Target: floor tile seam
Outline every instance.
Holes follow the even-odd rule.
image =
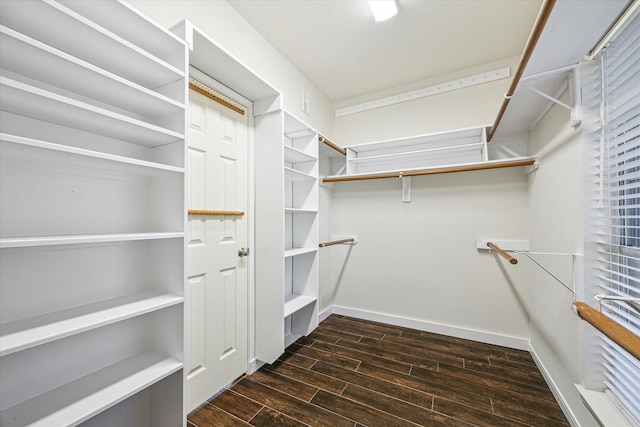
[[[224,388],[224,393],[231,392],[235,394],[251,401],[261,406],[251,418],[252,420],[266,405],[263,403],[255,400],[243,394],[229,388]],[[216,408],[244,422],[248,422],[241,418],[231,413],[225,409],[215,404],[213,399],[205,403]]]
[[[377,394],[382,396],[387,399],[395,400],[412,406],[419,409],[424,410],[433,411],[435,397],[432,393],[422,392],[428,395],[430,402],[431,400],[430,408],[416,404],[414,403],[377,390],[364,387],[354,383],[348,383],[347,386],[351,385],[353,387],[358,387]]]
[[[319,348],[314,348],[314,350],[320,352],[335,356],[335,357],[347,359],[360,363],[361,361],[357,359],[339,354]],[[316,362],[320,359],[302,354],[300,354],[301,356],[308,357],[308,358],[316,360]],[[336,345],[338,344],[334,344],[332,345]],[[294,354],[298,354],[297,352]]]
[[[265,368],[266,369],[273,373],[283,377],[303,384],[317,389],[314,395],[317,394],[317,390],[323,390],[328,392],[332,392],[323,388],[318,386],[301,380],[297,377],[293,377]],[[303,368],[300,369],[309,371],[318,375],[322,375],[337,381],[346,382],[346,381],[338,379],[334,377],[327,375],[315,370]],[[292,366],[299,367],[296,365],[290,364],[287,362],[282,362]],[[290,394],[282,391],[278,390],[279,391],[290,396]],[[299,400],[303,400],[295,396],[291,396]],[[267,385],[260,383],[261,384],[267,386]]]
[[[261,412],[264,408],[267,408],[278,413],[283,415],[300,423],[308,427],[312,427],[311,425],[288,414],[280,410],[267,405],[263,405],[263,408],[261,408]],[[252,425],[251,422],[258,414],[260,411],[247,423],[251,425]]]
[[[543,397],[539,398],[525,394],[532,388],[538,392],[546,395],[547,393],[552,397],[551,393],[547,388],[536,386],[532,386],[528,384],[519,382],[507,381],[508,382],[500,381],[502,378],[495,376],[491,376],[491,378],[486,378],[480,375],[477,381],[466,376],[462,377],[458,375],[452,374],[446,371],[437,370],[435,373],[442,375],[457,381],[462,381],[466,383],[472,383],[472,385],[481,386],[484,388],[489,389],[505,390],[504,386],[510,386],[506,391],[510,393],[521,395],[526,395],[529,397],[544,401],[547,399]],[[482,380],[498,380],[498,382],[503,382],[503,384],[489,384]],[[520,391],[512,389],[512,385],[514,387],[524,386],[528,389]],[[417,378],[426,379],[417,374],[413,374],[411,375]],[[418,367],[418,369],[424,369],[428,372],[434,372],[434,371]]]
[[[445,397],[438,396],[436,393],[409,386],[409,385],[399,383],[382,378],[376,377],[360,371],[355,371],[358,373],[375,379],[381,381],[388,383],[391,385],[402,388],[412,391],[421,393],[426,394],[430,396],[432,401],[432,408],[433,406],[433,401],[435,397],[439,397],[443,398]],[[350,383],[356,386],[360,386],[358,384]],[[378,392],[373,389],[368,389],[374,391]],[[409,403],[411,402],[406,402]]]
[[[363,337],[361,336],[366,336],[373,339],[379,340],[382,339],[375,336],[371,336],[365,335],[361,333],[355,333],[347,331],[340,329],[337,327],[332,327],[332,325],[324,326],[326,325],[319,325],[319,327],[344,334],[345,334],[357,336]],[[384,334],[379,334],[382,335]]]
[[[479,353],[483,354],[478,355],[479,359],[487,357],[493,357],[500,358],[504,360],[509,360],[503,353],[501,357],[501,352],[490,351],[489,349],[475,348],[475,349],[471,346],[461,346],[455,345],[445,342],[436,343],[437,347],[445,347],[448,351],[432,350],[440,353],[456,355],[462,353],[466,355],[475,355]],[[427,340],[417,340],[407,337],[398,337],[392,336],[390,340],[385,340],[388,342],[395,342],[396,344],[409,346],[411,347],[414,343],[414,347],[428,349],[424,346],[431,346],[430,349],[433,348],[434,343]],[[401,338],[397,343],[396,338]]]
[[[412,363],[400,361],[383,356],[381,356],[375,353],[368,352],[361,350],[351,349],[353,348],[343,346],[338,343],[334,343],[336,344],[332,344],[354,353],[362,353],[365,355],[379,358],[387,360],[394,363],[397,363],[409,366]],[[362,359],[356,359],[358,360],[362,363]],[[400,371],[396,371],[394,372],[398,372]]]
[[[223,412],[227,414],[233,418],[240,421],[241,422],[250,425],[250,422],[244,420],[238,416],[212,403],[209,403],[210,405]],[[253,419],[266,405],[263,404],[259,402],[255,402],[263,406],[250,418]],[[248,398],[247,396],[243,396],[243,397]]]
[[[373,333],[390,334],[396,336],[400,336],[403,332],[399,329],[395,328],[391,328],[387,326],[380,326],[369,324],[371,323],[353,322],[348,320],[344,322],[347,323],[349,328],[354,328],[363,329]],[[337,325],[338,327],[342,325],[332,321],[327,323],[323,322],[319,325],[326,327],[333,325]],[[382,330],[387,331],[382,333]],[[369,325],[374,327],[368,327]],[[366,325],[368,326],[361,326]]]
[[[290,381],[288,382],[294,381],[310,387],[316,389],[313,393],[314,396],[320,388],[314,385],[307,383],[303,381],[300,381],[296,378],[292,378],[286,375],[281,374],[277,372],[269,370],[270,374],[277,375],[283,379],[278,381]],[[255,382],[281,392],[281,393],[286,394],[292,397],[294,397],[300,400],[305,401],[298,396],[292,395],[289,393],[270,386],[260,381],[253,381]],[[300,387],[296,384],[291,384],[295,389]]]
[[[448,353],[436,350],[418,347],[417,350],[419,351],[423,350],[433,355],[434,356],[420,356],[413,353],[409,353],[400,349],[394,350],[388,350],[395,353],[402,354],[413,357],[425,359],[425,360],[437,362],[436,358],[441,355],[443,359],[454,358],[461,360],[465,358],[452,352]],[[395,343],[391,341],[383,341],[386,343],[394,345],[400,345],[412,350],[415,351],[416,347],[411,347],[408,345]],[[372,345],[365,342],[364,341],[363,345]]]
[[[353,371],[347,370],[347,371],[367,377],[380,382],[387,383],[392,386],[393,386],[405,389],[409,391],[417,392],[428,395],[433,400],[434,394],[429,392],[412,387],[406,385],[391,381],[368,374],[357,370]],[[342,381],[355,386],[363,388],[382,394],[384,394],[395,399],[405,401],[396,397],[380,392],[375,389],[364,386],[341,378],[326,374],[323,374],[332,377],[337,380]],[[344,369],[345,368],[336,367],[340,369]],[[318,371],[314,372],[323,373]],[[404,401],[408,403],[412,402]]]
[[[506,382],[514,386],[522,385],[527,387],[531,387],[543,392],[548,392],[548,385],[545,380],[541,383],[533,379],[532,381],[528,381],[514,377],[509,377]],[[486,372],[471,368],[461,368],[464,370],[475,376],[476,374],[480,378],[485,378],[489,380],[495,379],[500,380],[505,380],[505,377],[508,373],[495,374]],[[454,368],[459,369],[459,367],[449,365],[445,363],[442,363],[443,367],[450,367]],[[440,372],[447,375],[447,370]],[[440,362],[437,367],[440,368]],[[450,376],[456,376],[455,374]]]
[[[453,400],[440,397],[440,399],[445,400],[479,411],[513,423],[519,424],[523,427],[529,427],[530,425],[519,420],[511,417],[500,414],[495,413],[493,403],[493,399],[490,399],[491,411],[487,411],[461,403],[453,401]],[[440,412],[434,409],[434,412],[468,423],[472,425],[476,425],[469,421],[463,420],[442,412]],[[434,400],[434,406],[435,408],[435,398]]]
[[[339,416],[348,420],[356,422],[356,421],[344,416],[334,412],[328,409],[315,404],[310,401],[305,401],[280,390],[274,388],[268,385],[257,383],[276,392],[284,394],[298,401],[304,405],[310,405],[321,410],[326,411]],[[308,424],[301,420],[279,409],[270,406],[263,403],[257,402],[264,406],[274,410],[281,413],[302,423],[308,426]],[[322,390],[325,392],[335,394],[335,393],[326,390]],[[315,396],[320,390],[319,388],[314,395]],[[248,398],[248,396],[244,396]]]
[[[398,351],[391,349],[379,349],[384,351],[406,356],[411,359],[418,359],[427,362],[432,362],[436,363],[439,361],[434,358],[428,357],[421,357],[421,356],[409,353]],[[410,362],[394,359],[387,356],[382,356],[376,353],[370,351],[358,350],[343,346],[337,343],[333,345],[338,345],[343,348],[353,351],[357,351],[389,360],[400,363],[407,364],[416,364],[414,360]],[[365,345],[369,346],[371,344],[359,343]]]
[[[385,411],[381,409],[375,407],[349,398],[341,395],[338,396],[342,398],[350,401],[356,404],[361,405],[370,409],[381,412],[394,418],[397,418],[403,421],[413,424],[417,426],[421,426],[418,424],[412,421]],[[361,421],[354,420],[356,423]]]

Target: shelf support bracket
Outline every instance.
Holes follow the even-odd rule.
[[[402,181],[402,202],[405,203],[410,203],[411,201],[411,176],[404,176],[400,175],[400,177]]]
[[[560,68],[556,70],[552,70],[534,75],[528,76],[521,81],[521,85],[527,88],[533,92],[558,105],[566,109],[570,110],[570,121],[571,127],[575,128],[580,125],[582,120],[581,95],[581,77],[579,65],[576,65]],[[566,84],[561,87],[556,94],[552,95],[543,92],[538,89],[531,86],[527,82],[534,80],[551,76],[562,73],[569,71]],[[571,106],[558,99],[568,87],[571,102]],[[530,127],[534,127],[540,119],[544,116],[551,106],[549,103],[548,105]]]

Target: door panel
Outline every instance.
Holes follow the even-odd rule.
[[[188,350],[187,401],[188,411],[194,409],[247,370],[248,362],[248,286],[247,261],[238,255],[238,249],[247,246],[247,156],[248,134],[246,117],[226,108],[198,93],[190,91],[190,122],[188,138],[188,209],[204,210],[243,211],[243,216],[201,215],[189,217],[187,319]]]

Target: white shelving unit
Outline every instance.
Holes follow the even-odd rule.
[[[183,377],[185,252],[185,154],[186,44],[119,1],[89,2],[65,1],[0,2],[0,199],[0,376],[0,425],[5,426],[185,426]]]
[[[318,274],[318,140],[318,133],[285,112],[284,117],[284,212],[285,220],[284,265],[285,269],[284,284],[284,346],[286,347],[302,335],[308,335],[317,325]]]
[[[487,126],[422,135],[405,138],[361,144],[346,147],[347,154],[346,163],[346,174],[351,175],[373,173],[382,173],[390,171],[427,168],[446,165],[481,162],[488,160],[487,147]]]

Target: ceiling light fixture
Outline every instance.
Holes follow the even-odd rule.
[[[368,3],[376,21],[377,22],[381,22],[386,20],[396,15],[397,13],[397,8],[395,0],[369,0]]]

